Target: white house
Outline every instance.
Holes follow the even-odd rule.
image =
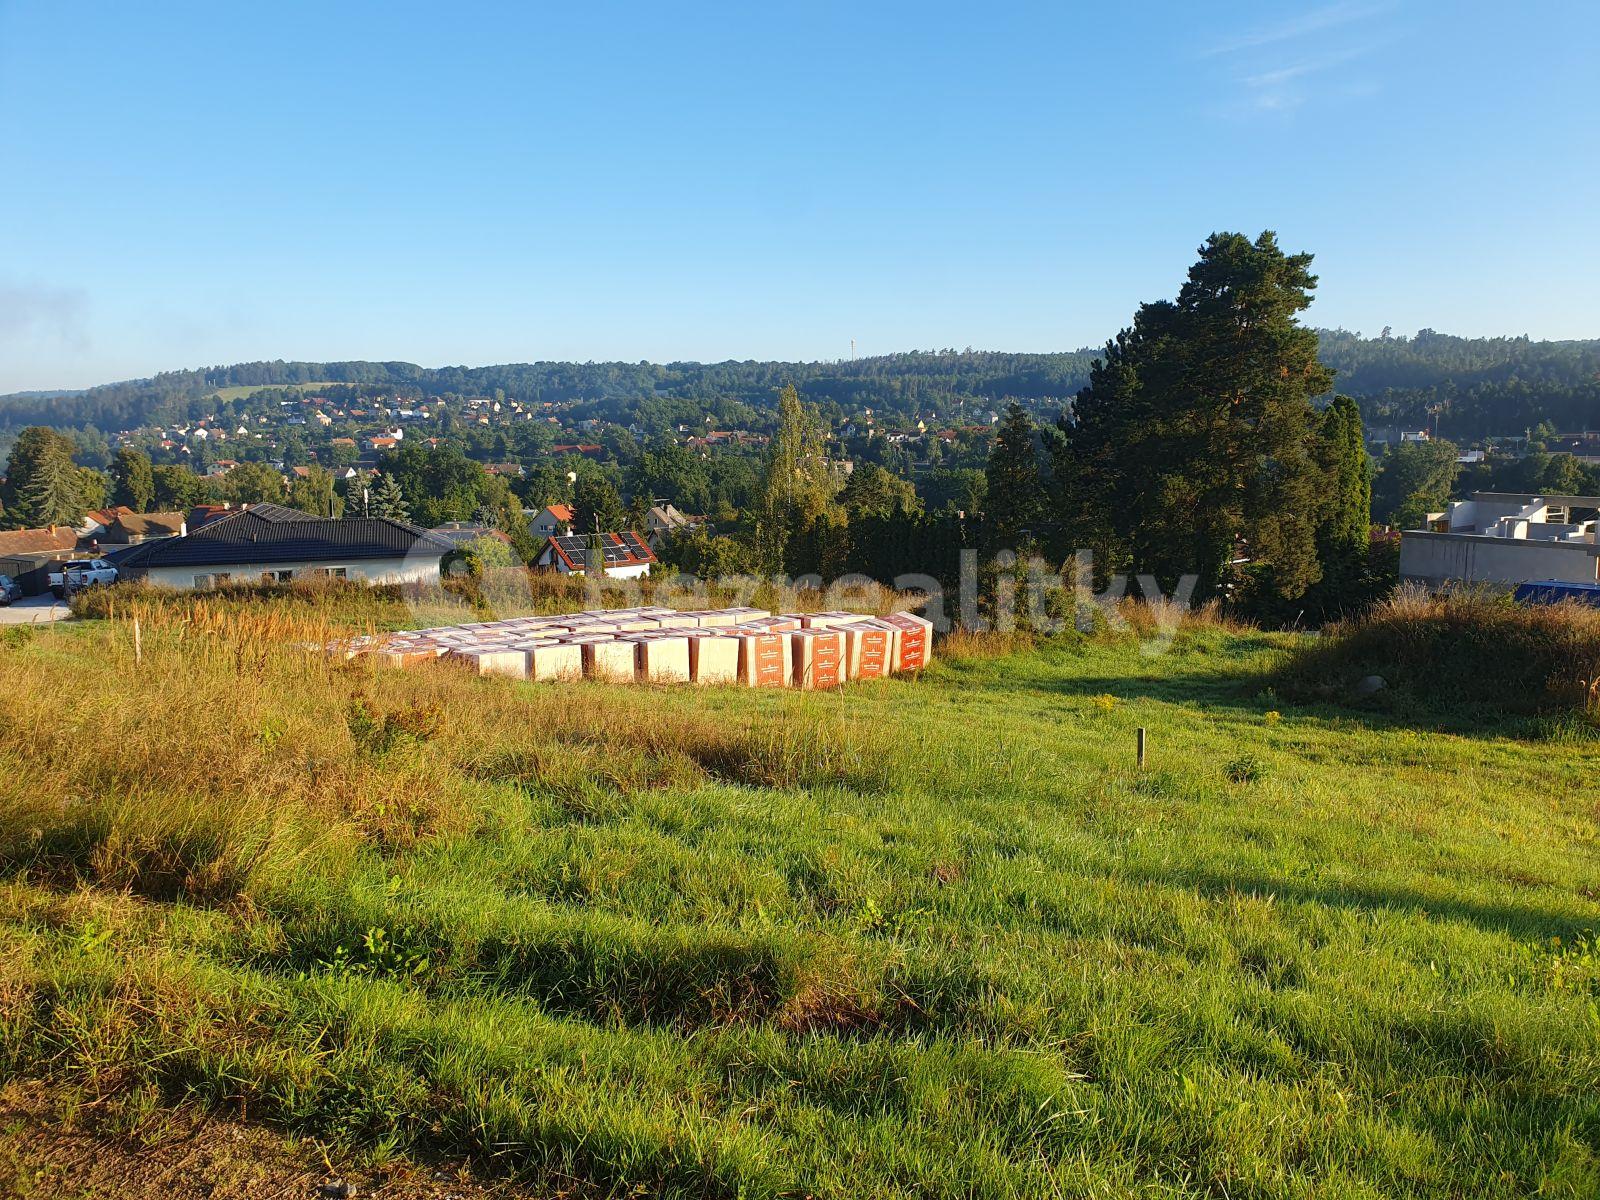
[[[437,582],[441,558],[453,549],[451,542],[412,525],[383,518],[340,520],[320,517],[274,504],[259,504],[223,516],[186,535],[143,542],[111,556],[123,578],[131,578],[182,589],[213,587],[225,583],[283,583],[302,578],[340,578],[376,583]]]
[[[565,504],[552,504],[530,518],[530,528],[535,537],[547,538],[571,534],[574,519],[571,507]]]
[[[654,549],[659,549],[664,539],[680,530],[687,529],[698,522],[701,518],[693,518],[683,513],[669,502],[653,505],[647,515],[647,535],[650,546]]]
[[[594,535],[554,536],[549,538],[544,549],[536,560],[535,566],[554,568],[559,574],[586,573],[588,564],[595,551],[593,541],[598,538],[600,555],[602,559],[601,574],[614,578],[634,578],[648,575],[651,567],[657,560],[653,551],[635,531]]]

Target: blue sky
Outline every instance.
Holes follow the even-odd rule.
[[[1600,337],[1600,7],[1588,3],[1010,4],[691,5],[350,2],[248,4],[0,0],[0,390],[84,385],[168,369],[265,358],[400,358],[430,365],[552,359],[830,358],[941,346],[1044,350],[1100,343],[1143,301],[1173,294],[1199,243],[1214,229],[1278,230],[1285,247],[1315,252],[1322,283],[1310,320],[1350,328]]]

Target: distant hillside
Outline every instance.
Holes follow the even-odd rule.
[[[1600,427],[1600,339],[1576,341],[1533,341],[1525,337],[1466,339],[1423,330],[1412,338],[1366,338],[1341,330],[1321,330],[1321,358],[1338,372],[1336,389],[1358,399],[1368,423],[1429,425],[1440,435],[1465,440],[1496,435],[1517,435],[1546,421],[1561,431]]]
[[[618,421],[702,423],[707,415],[741,405],[770,411],[778,387],[793,381],[807,398],[840,415],[869,407],[886,416],[934,415],[952,418],[997,407],[1014,398],[1045,415],[1058,411],[1084,384],[1096,349],[1061,353],[913,352],[841,362],[605,363],[544,363],[432,368],[401,362],[265,362],[165,373],[150,379],[107,384],[77,393],[23,393],[0,398],[0,432],[34,424],[95,428],[107,433],[154,422],[196,418],[257,387],[352,385],[418,397],[449,394],[574,403],[583,415]],[[1466,339],[1423,330],[1413,337],[1364,337],[1342,330],[1322,330],[1322,358],[1338,372],[1337,388],[1360,399],[1368,423],[1423,425],[1460,440],[1518,433],[1545,421],[1562,430],[1600,427],[1600,340],[1554,342],[1515,338]]]

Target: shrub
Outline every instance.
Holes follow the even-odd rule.
[[[1556,605],[1518,605],[1506,596],[1470,591],[1437,598],[1408,589],[1361,617],[1331,626],[1320,641],[1297,654],[1286,667],[1278,685],[1289,694],[1305,698],[1344,696],[1365,675],[1382,675],[1390,690],[1423,698],[1434,704],[1467,704],[1520,714],[1594,709],[1600,683],[1600,610],[1571,603]]]
[[[1254,755],[1246,754],[1237,757],[1228,762],[1225,767],[1225,773],[1229,781],[1240,784],[1249,784],[1257,782],[1265,777],[1266,770],[1262,761]]]

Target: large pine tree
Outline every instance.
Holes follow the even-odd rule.
[[[1083,540],[1114,560],[1101,565],[1153,573],[1169,588],[1185,573],[1198,575],[1201,595],[1259,590],[1284,598],[1301,595],[1320,575],[1315,536],[1323,510],[1323,473],[1316,454],[1318,417],[1310,401],[1330,388],[1332,375],[1317,359],[1317,335],[1297,322],[1315,287],[1308,254],[1285,255],[1269,231],[1252,241],[1240,234],[1217,234],[1208,239],[1176,300],[1141,305],[1131,326],[1108,345],[1065,423],[1061,462],[1072,510],[1063,515],[1081,529]]]

